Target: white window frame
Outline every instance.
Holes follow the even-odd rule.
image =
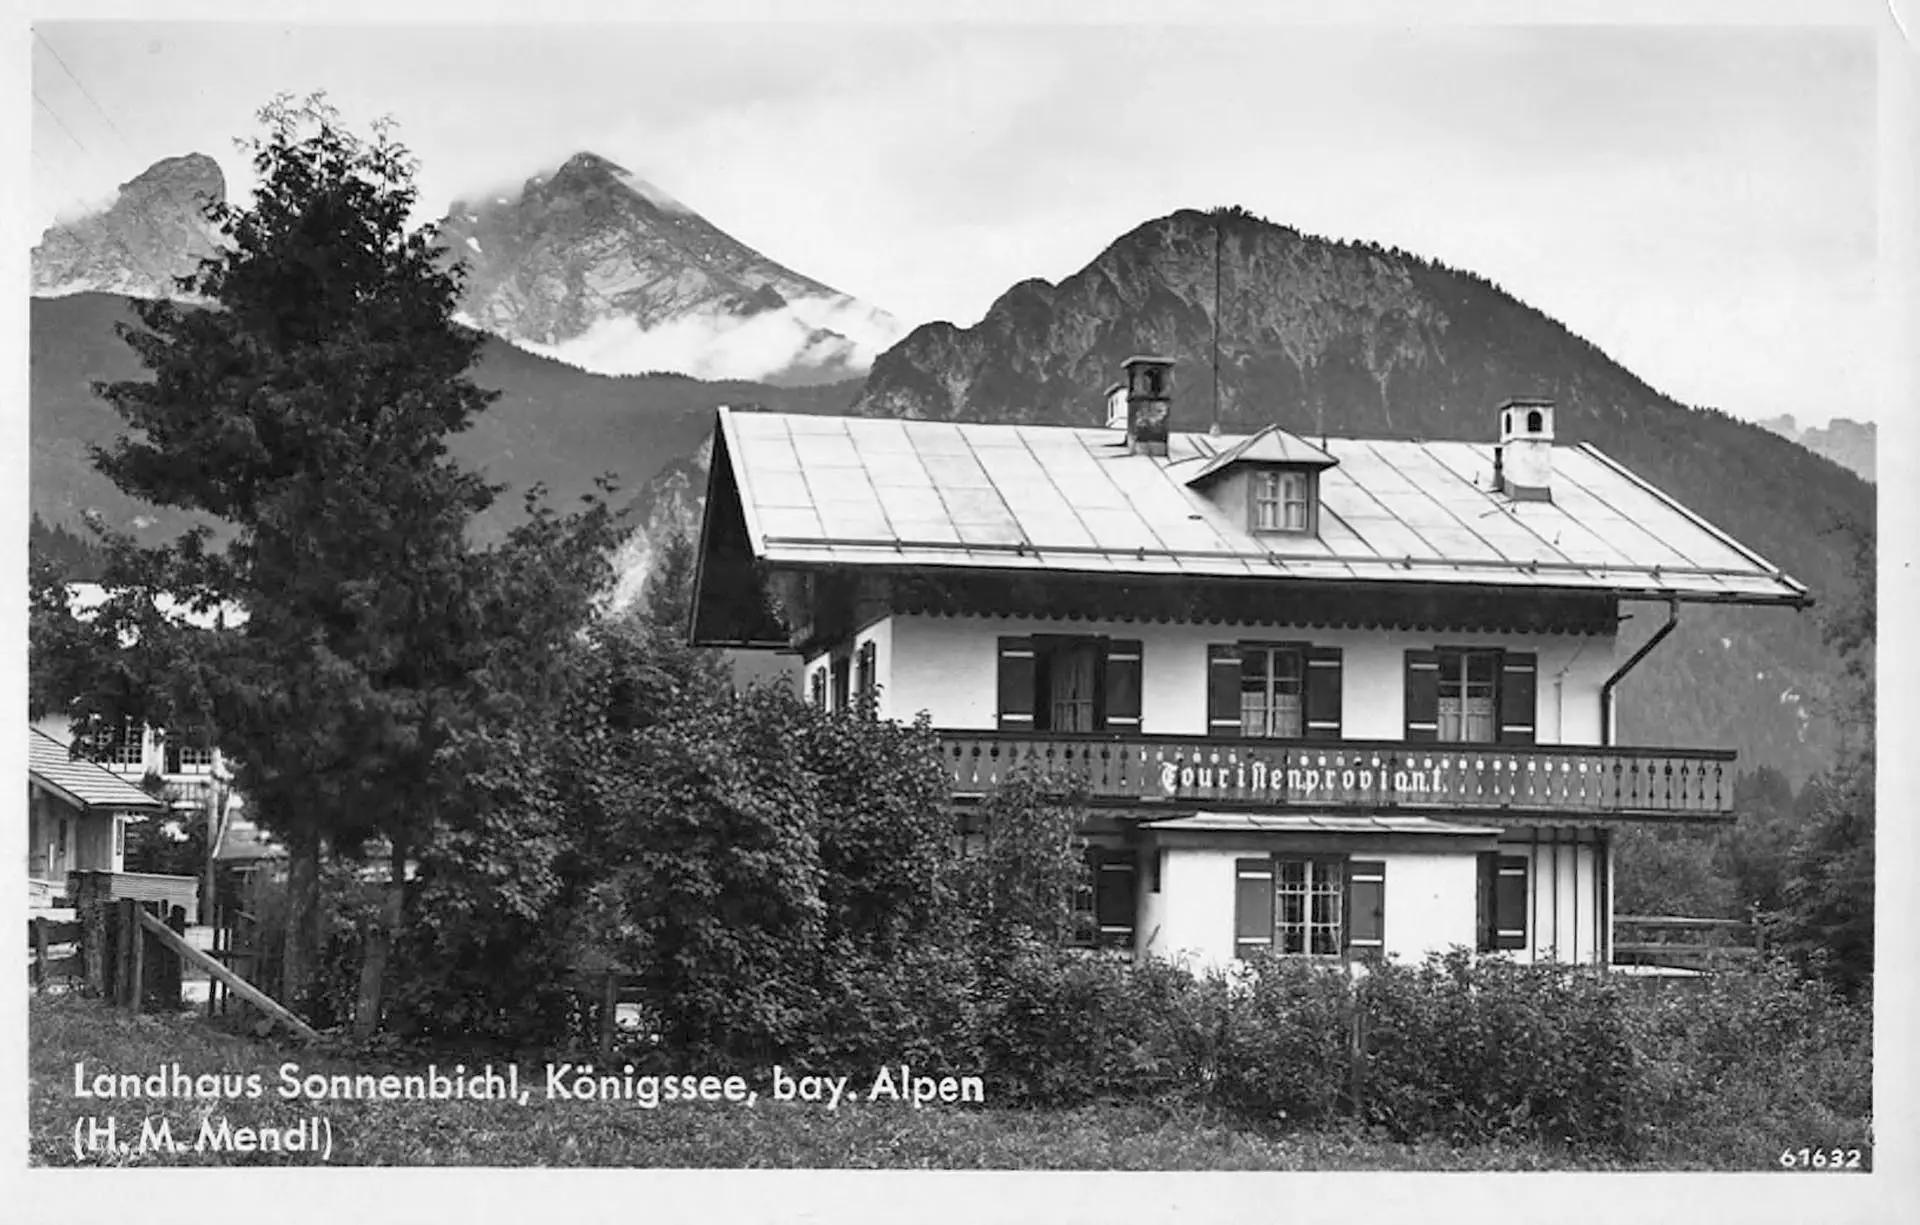
[[[1304,737],[1305,721],[1307,651],[1298,645],[1245,643],[1239,646],[1242,663],[1241,686],[1241,735],[1251,737],[1285,739],[1298,739]],[[1262,689],[1251,693],[1246,688],[1245,663],[1250,657],[1263,660]],[[1283,696],[1292,699],[1292,730],[1274,731]],[[1291,677],[1281,677],[1275,665],[1278,657],[1290,656],[1295,663]],[[1282,681],[1291,682],[1292,693],[1282,692]],[[1256,706],[1249,707],[1248,698],[1257,698]],[[1252,730],[1257,719],[1260,730]]]
[[[1345,955],[1345,885],[1346,863],[1343,859],[1311,856],[1276,856],[1273,861],[1273,952],[1279,955],[1337,959]],[[1300,918],[1288,919],[1288,901],[1298,902]],[[1320,912],[1329,906],[1331,919]],[[1297,881],[1288,879],[1290,872],[1297,876]]]
[[[1252,510],[1252,529],[1257,532],[1301,534],[1311,532],[1313,523],[1313,483],[1310,473],[1301,469],[1287,468],[1253,473]]]

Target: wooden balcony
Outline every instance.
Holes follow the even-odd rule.
[[[1021,766],[1079,784],[1095,804],[1144,803],[1247,809],[1482,811],[1713,820],[1732,818],[1733,750],[1539,745],[1528,746],[1384,741],[1292,741],[1096,733],[937,732],[959,796],[984,794]]]

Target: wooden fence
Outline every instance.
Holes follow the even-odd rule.
[[[185,912],[182,907],[123,898],[91,900],[72,920],[56,920],[41,916],[28,919],[29,979],[40,990],[66,985],[137,1011],[181,1008],[182,956],[170,947],[158,946],[146,936],[147,925],[158,926],[184,941]]]
[[[135,1012],[181,1010],[184,967],[189,964],[205,973],[213,983],[305,1039],[319,1037],[309,1025],[208,952],[194,947],[187,939],[185,908],[136,899],[90,896],[79,899],[74,920],[58,921],[42,916],[29,918],[30,980],[36,988],[48,989],[61,982]]]
[[[1750,920],[1673,916],[1615,915],[1614,920],[1613,962],[1617,965],[1642,966],[1709,972],[1742,964],[1765,954],[1764,929]]]

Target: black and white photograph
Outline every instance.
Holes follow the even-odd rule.
[[[507,1219],[570,1189],[686,1219],[1077,1219],[1465,1214],[1506,1200],[1543,1219],[1891,1220],[1911,1157],[1912,836],[1876,818],[1880,719],[1909,717],[1897,642],[1879,688],[1879,577],[1911,594],[1915,32],[1911,5],[925,5],[537,7],[22,9],[13,34],[6,363],[10,685],[20,684],[25,1004],[9,1008],[30,1219],[207,1218],[232,1167],[295,1168],[337,1216],[393,1167],[466,1170],[405,1216]],[[202,1170],[149,1191],[80,1192],[99,1168]]]

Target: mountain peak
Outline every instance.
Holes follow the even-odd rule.
[[[224,174],[217,162],[209,156],[197,151],[180,156],[161,159],[120,187],[122,193],[155,193],[180,196],[185,203],[205,195],[224,202],[226,194]]]
[[[207,202],[226,202],[226,182],[217,161],[204,154],[196,152],[160,160],[120,186],[114,198],[104,208],[50,225],[31,254],[33,294],[44,297],[94,291],[150,298],[179,297],[176,279],[196,272],[201,259],[213,254],[219,238],[203,212]]]

